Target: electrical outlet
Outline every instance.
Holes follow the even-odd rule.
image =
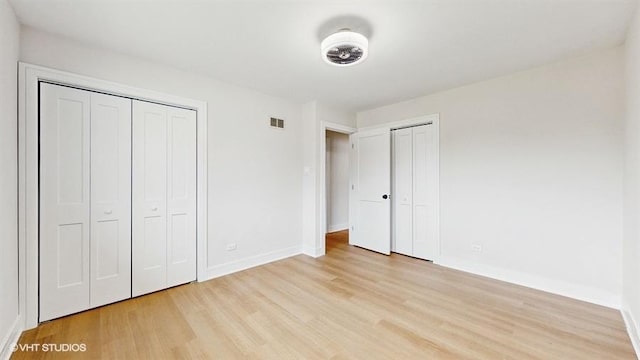
[[[229,251],[233,251],[237,249],[237,244],[235,243],[229,243],[228,245],[227,243],[226,250]]]
[[[471,249],[476,252],[482,252],[482,245],[478,244],[472,244]]]

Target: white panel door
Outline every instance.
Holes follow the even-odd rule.
[[[167,287],[178,285],[196,280],[196,115],[195,111],[166,106],[168,122],[168,148],[167,231]]]
[[[162,106],[140,101],[133,101],[133,216],[132,220],[133,232],[133,256],[132,294],[136,296],[166,288],[167,230],[167,128],[167,111]]]
[[[96,93],[91,93],[91,251],[91,307],[99,306],[131,297],[131,100],[124,98]]]
[[[437,200],[438,193],[437,182],[437,143],[435,127],[431,125],[424,125],[413,128],[413,216],[414,220],[413,229],[413,256],[424,259],[431,260],[436,259],[438,250]]]
[[[392,150],[393,196],[392,201],[393,205],[392,214],[392,251],[403,254],[413,256],[413,132],[411,128],[405,128],[392,131]]]
[[[354,206],[353,214],[355,218],[353,222],[352,231],[350,235],[350,243],[354,245],[385,254],[390,254],[390,190],[390,133],[388,129],[377,129],[355,133],[351,136],[353,145],[352,149],[355,168],[353,172],[352,187]]]
[[[50,84],[42,83],[40,89],[40,240],[39,248],[40,261],[40,305],[39,320],[44,321],[84,310],[90,307],[90,154],[90,92]]]
[[[133,295],[137,296],[197,279],[196,278],[196,120],[194,111],[187,110],[140,101],[133,101],[133,291]]]

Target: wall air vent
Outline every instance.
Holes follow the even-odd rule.
[[[284,127],[284,121],[285,120],[272,117],[270,119],[270,126],[275,128],[279,128],[283,129]]]

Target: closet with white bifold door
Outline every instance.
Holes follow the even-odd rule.
[[[39,143],[39,321],[45,321],[190,281],[196,279],[196,237],[195,233],[196,175],[196,128],[194,111],[42,82],[40,86]]]
[[[437,239],[437,216],[434,205],[438,196],[437,181],[437,152],[436,132],[432,124],[416,126],[392,130],[392,222],[391,251],[402,254],[428,260],[435,260],[438,252]]]

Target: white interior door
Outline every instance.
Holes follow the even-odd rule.
[[[99,306],[131,297],[131,99],[96,93],[91,93],[91,156],[91,283],[91,307]]]
[[[438,238],[437,199],[439,191],[438,186],[438,164],[437,133],[433,124],[413,127],[413,219],[413,256],[429,260],[436,260],[439,251],[438,246]]]
[[[390,254],[390,184],[390,133],[388,129],[376,129],[356,133],[351,135],[353,167],[352,176],[352,193],[353,207],[352,227],[350,235],[350,243],[354,245],[385,254]]]
[[[133,101],[133,283],[133,295],[136,296],[194,280],[196,276],[196,140],[196,125],[195,112],[141,101]]]
[[[133,259],[132,294],[136,296],[159,290],[166,287],[167,213],[167,122],[167,110],[158,105],[139,101],[133,101],[133,209],[132,226],[133,244],[132,255]]]
[[[392,211],[392,251],[406,255],[413,256],[413,133],[412,128],[405,128],[392,131],[392,151],[393,195],[392,202],[393,206]]]
[[[167,288],[196,280],[196,140],[196,111],[165,106],[168,114],[168,167],[167,238]]]
[[[39,246],[40,260],[40,305],[39,320],[44,321],[84,310],[90,307],[90,134],[90,92],[44,83],[40,86],[40,242]]]

